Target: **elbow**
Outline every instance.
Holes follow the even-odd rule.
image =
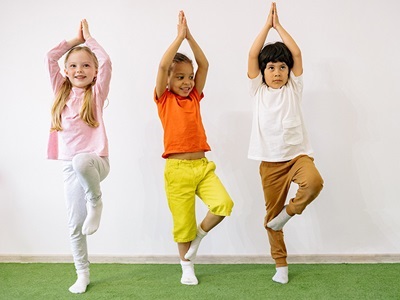
[[[159,66],[159,72],[165,73],[169,73],[168,72],[170,65],[165,65],[167,64],[160,63]]]
[[[297,50],[292,52],[292,56],[294,60],[300,59],[302,58],[302,54],[300,49]]]
[[[112,63],[110,58],[108,55],[106,56],[100,61],[99,62],[99,69],[107,69],[111,70],[112,68]]]
[[[209,66],[209,65],[208,61],[204,61],[200,63],[198,61],[198,66],[197,73],[200,69],[201,70],[205,72],[208,72]]]
[[[258,59],[259,53],[255,53],[254,51],[250,51],[248,55],[248,60],[251,61],[257,61],[258,63]]]
[[[202,66],[204,69],[208,71],[209,67],[209,64],[208,59],[204,64],[204,66]]]
[[[105,64],[103,65],[107,65],[111,67],[112,63],[110,57],[107,55],[105,58],[103,63]]]
[[[107,63],[111,64],[111,59],[109,55],[107,53],[104,58],[104,61]]]
[[[207,58],[205,58],[201,60],[196,60],[196,64],[197,63],[199,68],[201,68],[205,70],[208,70],[209,66],[209,62],[208,62]]]

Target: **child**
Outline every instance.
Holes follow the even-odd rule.
[[[107,97],[111,76],[111,62],[108,55],[90,34],[87,22],[84,18],[80,23],[77,37],[68,41],[63,41],[47,53],[47,65],[50,75],[52,87],[55,94],[55,99],[52,109],[52,122],[48,155],[49,159],[63,160],[64,189],[68,216],[68,222],[72,252],[78,280],[68,290],[73,293],[84,293],[90,282],[89,275],[89,266],[86,236],[94,233],[99,227],[103,204],[101,196],[100,183],[109,174],[108,142],[102,116],[103,112],[103,105]],[[58,60],[68,51],[65,60],[65,77],[61,76]],[[85,42],[87,47],[75,47]]]
[[[285,30],[279,22],[276,5],[272,3],[267,21],[251,47],[248,60],[248,76],[250,80],[250,92],[254,100],[254,109],[252,130],[248,158],[256,160],[261,160],[260,171],[266,207],[266,215],[264,225],[267,231],[271,248],[271,254],[276,264],[276,274],[272,277],[273,281],[284,284],[288,282],[288,274],[287,255],[282,228],[289,219],[296,214],[300,214],[319,194],[323,186],[323,181],[313,162],[312,151],[304,124],[300,105],[302,100],[303,80],[303,72],[301,52],[294,40]],[[263,46],[271,27],[277,31],[283,41]],[[291,181],[296,183],[300,186],[295,197],[285,204]]]
[[[202,98],[208,69],[208,62],[203,52],[189,31],[184,13],[179,13],[178,34],[163,56],[159,65],[154,98],[158,108],[158,113],[164,129],[164,144],[165,150],[162,157],[166,159],[165,173],[165,186],[168,203],[173,219],[173,231],[174,239],[177,243],[182,269],[181,283],[187,285],[197,285],[198,281],[195,275],[193,262],[196,256],[201,239],[213,228],[223,220],[225,216],[229,216],[233,206],[233,202],[214,171],[216,167],[214,163],[206,159],[205,152],[210,150],[201,118],[199,105]],[[195,195],[199,196],[210,209],[197,229],[195,213]],[[183,54],[177,52],[181,44],[186,39],[194,54],[198,67],[194,75],[192,61]]]

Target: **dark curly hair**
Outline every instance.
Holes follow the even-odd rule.
[[[183,63],[183,62],[192,64],[193,66],[193,63],[191,59],[185,55],[181,53],[177,52],[174,57],[172,62],[168,70],[168,75],[170,75],[170,73],[174,65],[179,63]]]
[[[260,52],[258,58],[259,68],[261,72],[263,81],[265,84],[264,72],[268,63],[271,62],[275,63],[276,62],[285,62],[289,69],[289,75],[294,63],[292,55],[290,51],[286,45],[282,42],[276,42],[274,43],[270,43],[265,45]]]

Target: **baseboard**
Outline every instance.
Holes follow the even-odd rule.
[[[350,263],[400,263],[400,254],[372,254],[326,255],[317,254],[319,255],[290,255],[288,258],[288,263],[295,264],[319,264],[323,263],[327,264]],[[132,264],[175,264],[179,261],[177,256],[155,256],[124,256],[102,255],[91,255],[89,260],[93,263],[109,263]],[[274,263],[271,257],[258,255],[203,255],[196,258],[196,263],[201,264],[272,264]],[[3,255],[0,255],[0,263],[71,263],[73,258],[69,255]]]

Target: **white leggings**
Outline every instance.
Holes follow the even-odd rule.
[[[102,194],[100,188],[100,182],[106,178],[109,172],[109,161],[107,157],[101,157],[92,153],[82,153],[77,155],[70,161],[64,161],[63,169],[64,185],[64,190],[66,202],[71,246],[76,271],[89,269],[87,246],[86,236],[82,234],[82,226],[87,215],[86,205],[86,201],[90,201],[95,205],[101,198]]]

